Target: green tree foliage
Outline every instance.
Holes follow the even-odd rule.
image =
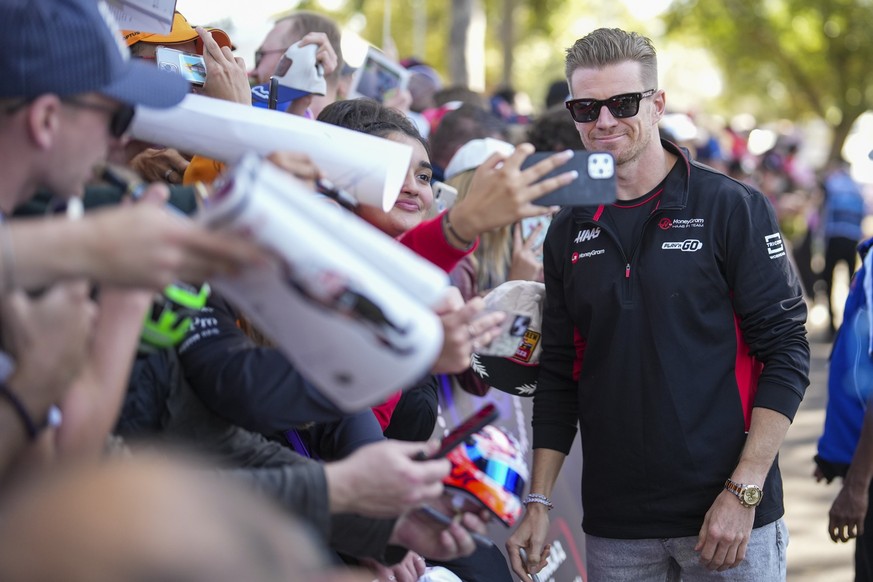
[[[511,67],[513,84],[532,95],[536,104],[540,101],[549,82],[563,76],[563,40],[558,38],[566,36],[568,24],[577,13],[590,13],[591,0],[515,0],[513,42],[515,67]],[[416,56],[431,64],[448,80],[448,49],[452,2],[448,0],[428,0],[424,2],[426,13],[426,25],[423,45],[425,49],[423,54],[415,54],[413,3],[406,0],[392,0],[391,31],[400,57]],[[501,34],[501,25],[508,17],[505,11],[505,0],[482,0],[487,22],[485,54],[487,88],[494,89],[504,81],[504,56]],[[345,25],[356,14],[364,15],[365,25],[359,34],[370,42],[380,46],[383,36],[384,0],[348,0],[338,11],[328,12],[315,0],[302,0],[298,8],[326,12]]]
[[[721,66],[725,79],[723,103],[742,101],[756,107],[755,114],[760,119],[819,117],[826,120],[833,129],[834,137],[829,158],[837,158],[853,123],[861,114],[873,107],[873,85],[870,81],[873,46],[869,36],[873,30],[873,2],[869,0],[722,0],[718,2],[699,0],[674,0],[672,7],[664,16],[668,35],[688,43],[694,41],[707,48]]]
[[[548,85],[553,81],[563,79],[564,50],[576,39],[597,26],[618,26],[651,34],[652,22],[639,22],[620,0],[607,3],[590,0],[481,0],[487,23],[484,52],[486,89],[492,91],[503,84],[508,69],[513,87],[528,94],[537,108],[542,104]],[[391,0],[391,33],[400,58],[416,56],[434,66],[448,82],[449,76],[449,44],[453,2],[449,0]],[[317,10],[329,14],[343,25],[355,20],[364,23],[360,33],[363,38],[380,47],[382,43],[385,0],[346,0],[336,11],[327,11],[319,0],[302,0],[296,8]],[[506,10],[507,4],[514,5],[512,35],[512,64],[506,67],[503,37],[506,33],[504,23],[510,17]],[[426,24],[422,39],[416,39],[415,6],[424,6]],[[423,54],[416,54],[415,46],[424,46]]]

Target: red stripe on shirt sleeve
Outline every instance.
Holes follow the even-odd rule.
[[[574,381],[578,382],[581,372],[582,363],[584,354],[587,344],[587,340],[582,337],[578,330],[574,328],[574,338],[575,356],[573,362],[573,367],[572,374]]]
[[[739,317],[735,315],[734,319],[737,347],[735,366],[735,375],[744,417],[745,429],[748,433],[750,426],[752,409],[758,386],[758,381],[763,369],[763,363],[754,358],[749,352],[749,348],[741,333]]]

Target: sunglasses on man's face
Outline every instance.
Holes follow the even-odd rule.
[[[269,49],[265,50],[259,49],[254,52],[254,67],[256,68],[260,66],[261,61],[263,57],[270,54],[285,53],[287,49]]]
[[[127,104],[121,104],[117,106],[113,106],[70,98],[64,98],[62,103],[75,107],[106,112],[110,114],[109,129],[111,135],[115,138],[121,138],[127,131],[133,119],[135,112],[135,108]]]
[[[604,100],[588,99],[575,99],[566,101],[565,105],[576,122],[583,123],[592,122],[598,119],[603,106],[606,106],[614,118],[627,118],[635,116],[639,111],[640,101],[644,98],[654,95],[656,89],[651,89],[644,92],[638,92],[615,95]]]
[[[132,121],[135,114],[135,108],[127,104],[121,104],[118,106],[113,106],[81,100],[71,97],[65,97],[61,101],[69,106],[105,112],[110,114],[109,132],[116,139],[122,137],[128,129]],[[12,114],[32,103],[35,97],[31,97],[19,101],[0,111],[7,114]]]

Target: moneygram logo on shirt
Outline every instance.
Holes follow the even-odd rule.
[[[698,218],[682,219],[674,218],[672,219],[668,218],[664,218],[659,221],[659,226],[662,230],[675,229],[700,228],[704,228],[704,218]]]
[[[605,249],[596,249],[581,254],[577,252],[572,253],[571,258],[571,263],[576,264],[579,260],[605,254]]]
[[[596,227],[590,229],[580,230],[577,236],[574,240],[575,243],[579,243],[588,241],[597,238],[601,233],[601,227]]]

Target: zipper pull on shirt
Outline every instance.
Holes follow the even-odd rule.
[[[625,274],[625,278],[628,279],[629,279],[630,275],[630,263],[627,263],[626,265]]]

